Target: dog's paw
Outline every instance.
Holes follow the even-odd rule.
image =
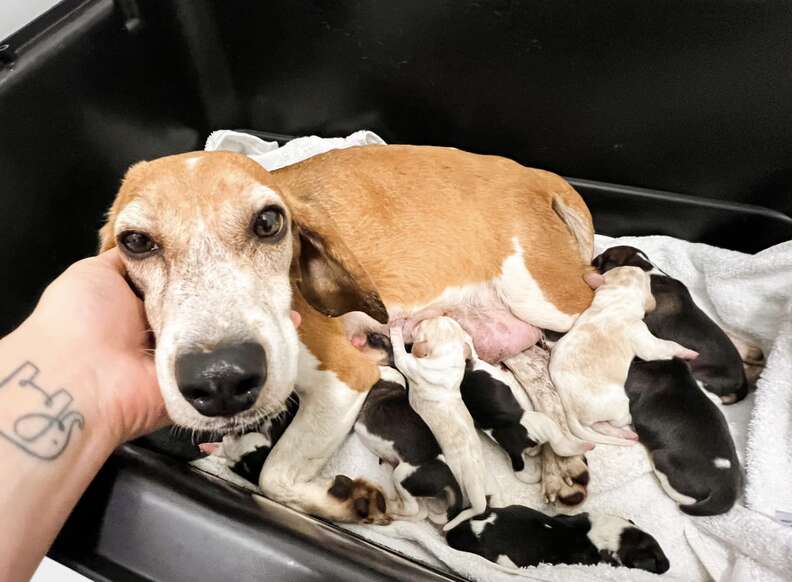
[[[575,506],[584,502],[587,496],[587,487],[589,480],[588,466],[584,456],[559,457],[550,450],[543,452],[542,475],[542,487],[546,503],[560,503],[567,506]]]
[[[344,475],[337,475],[328,490],[328,494],[340,503],[341,507],[334,511],[337,521],[384,525],[390,523],[391,519],[387,512],[387,507],[385,497],[379,487],[363,479],[352,479]]]

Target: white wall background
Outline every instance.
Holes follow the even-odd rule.
[[[12,34],[53,6],[61,0],[0,0],[0,41]]]

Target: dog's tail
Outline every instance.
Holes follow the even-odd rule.
[[[591,214],[580,196],[572,187],[567,185],[568,189],[554,193],[551,205],[552,209],[567,226],[576,242],[585,265],[590,265],[594,254],[594,229]]]
[[[638,443],[634,440],[624,439],[599,433],[588,427],[581,425],[575,414],[567,412],[566,418],[571,433],[578,438],[600,444],[605,444],[621,446],[632,446]]]

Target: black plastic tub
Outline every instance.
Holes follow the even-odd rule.
[[[752,253],[792,237],[792,53],[789,49],[792,11],[786,1],[618,0],[605,5],[578,0],[478,0],[400,0],[224,2],[203,0],[67,0],[1,44],[0,79],[0,256],[5,281],[0,290],[0,333],[7,333],[28,314],[43,287],[70,262],[95,251],[97,230],[125,169],[134,161],[200,148],[210,130],[246,126],[282,140],[293,134],[345,135],[361,128],[371,129],[390,142],[449,145],[484,153],[495,153],[570,176],[592,210],[597,231],[607,235],[665,234]],[[96,579],[169,581],[224,580],[432,580],[455,579],[350,535],[336,527],[272,503],[261,509],[241,490],[203,478],[184,464],[193,447],[152,443],[127,444],[112,457],[85,496],[52,549],[51,556]]]

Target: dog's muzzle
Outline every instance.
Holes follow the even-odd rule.
[[[188,352],[177,357],[175,365],[176,379],[179,390],[190,405],[202,415],[211,417],[218,416],[231,416],[251,408],[256,401],[267,376],[266,354],[261,345],[254,342],[247,342],[222,346],[207,352],[202,351]]]

